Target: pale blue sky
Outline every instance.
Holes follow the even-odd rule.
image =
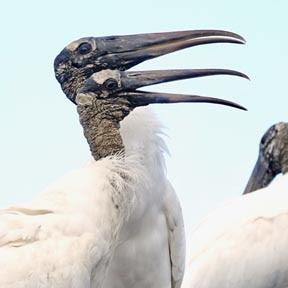
[[[246,37],[247,45],[219,44],[195,47],[141,64],[136,69],[199,68],[215,67],[237,69],[251,76],[251,82],[226,76],[176,82],[153,88],[163,91],[208,95],[236,101],[247,107],[250,111],[244,112],[214,105],[172,105],[154,106],[155,111],[166,126],[171,157],[167,159],[168,174],[182,202],[187,230],[212,208],[226,199],[242,193],[257,156],[260,137],[266,129],[277,121],[287,121],[288,95],[286,91],[288,36],[288,2],[284,0],[240,1],[191,1],[186,0],[170,1],[45,1],[4,1],[1,6],[1,73],[0,90],[1,96],[0,115],[1,143],[0,158],[1,180],[0,207],[30,199],[49,183],[66,172],[81,165],[89,157],[89,150],[83,137],[74,105],[67,101],[54,77],[53,60],[60,50],[72,40],[85,36],[93,36],[210,28],[230,30]]]

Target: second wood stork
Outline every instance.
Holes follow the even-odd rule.
[[[288,173],[288,123],[281,122],[271,127],[262,138],[258,160],[245,190],[245,195],[230,202],[211,213],[193,232],[191,240],[189,244],[191,249],[187,263],[183,286],[185,288],[231,288],[244,288],[248,287],[259,288],[281,288],[288,287]],[[274,177],[281,172],[285,175],[277,177],[270,185]]]
[[[166,148],[161,136],[161,126],[148,109],[139,107],[152,103],[207,102],[243,108],[235,103],[215,98],[139,91],[139,87],[180,79],[219,74],[246,76],[236,71],[219,69],[128,72],[123,71],[143,61],[184,48],[205,43],[222,42],[243,43],[243,38],[236,34],[223,31],[204,30],[192,31],[93,38],[83,38],[68,45],[55,59],[55,74],[67,97],[77,105],[77,109],[93,158],[87,165],[67,175],[52,185],[47,190],[31,203],[13,206],[0,212],[0,287],[11,288],[26,288],[51,287],[55,288],[120,287],[149,287],[154,288],[180,287],[184,269],[185,241],[181,209],[176,194],[166,178],[163,154]]]
[[[261,139],[258,159],[247,185],[243,194],[247,194],[259,189],[264,188],[269,185],[274,178],[280,173],[285,174],[288,172],[288,123],[281,122],[276,124],[269,128]]]

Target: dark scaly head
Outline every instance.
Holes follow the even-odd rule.
[[[95,72],[101,70],[101,67],[98,67],[95,63],[97,56],[97,51],[95,39],[91,37],[83,38],[78,40],[71,43],[61,51],[59,55],[55,58],[54,63],[54,69],[56,78],[61,85],[62,89],[65,94],[70,100],[74,102],[75,96],[79,88],[83,85],[84,81],[88,78]]]

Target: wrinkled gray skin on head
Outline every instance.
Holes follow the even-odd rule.
[[[85,136],[88,142],[92,154],[95,160],[98,160],[106,156],[118,154],[124,152],[124,147],[120,132],[119,134],[120,123],[134,108],[126,98],[120,97],[115,93],[121,89],[120,72],[113,70],[104,70],[92,75],[89,80],[87,80],[79,92],[75,100],[77,104],[77,110],[79,114],[80,122],[83,127]]]
[[[265,187],[269,185],[274,178],[280,173],[284,174],[288,172],[288,123],[281,122],[276,124],[269,128],[262,138],[260,144],[259,152],[259,156],[256,164],[243,194],[246,194]]]
[[[86,37],[73,42],[63,49],[54,61],[54,67],[56,78],[61,85],[63,91],[70,100],[77,105],[77,110],[79,114],[80,122],[83,127],[85,137],[89,145],[92,154],[95,160],[124,151],[124,146],[119,131],[119,123],[131,110],[127,100],[117,97],[107,97],[113,93],[113,89],[106,88],[106,83],[109,88],[109,82],[105,83],[108,78],[117,78],[117,76],[99,72],[99,77],[94,79],[92,88],[88,79],[95,72],[105,69],[105,62],[101,64],[98,60],[101,54],[97,48],[96,39],[92,37]],[[77,94],[81,89],[82,93]]]
[[[55,59],[54,64],[54,69],[56,78],[61,85],[63,91],[70,100],[75,103],[75,98],[79,89],[83,86],[84,83],[92,74],[105,68],[102,64],[97,65],[97,59],[100,55],[97,47],[95,38],[91,37],[85,37],[87,38],[82,38],[71,43],[61,51]]]
[[[106,89],[105,79],[111,77],[117,78],[117,76],[101,72],[98,77],[94,79],[92,88],[88,79],[95,72],[105,69],[105,65],[99,63],[98,59],[101,55],[97,48],[96,39],[92,37],[85,37],[71,43],[61,51],[54,61],[54,68],[56,78],[61,85],[63,91],[70,100],[77,105],[77,110],[79,114],[80,122],[83,127],[84,133],[90,148],[92,155],[95,160],[124,151],[123,143],[119,131],[119,122],[130,112],[129,103],[124,99],[120,98],[106,97],[111,94],[113,89],[109,89],[109,81]]]
[[[77,102],[77,110],[79,114],[80,122],[83,127],[84,133],[90,148],[92,155],[95,160],[121,152],[124,148],[119,132],[119,122],[126,116],[120,117],[123,114],[116,111],[123,111],[122,104],[111,104],[109,100],[103,100],[103,95],[105,95],[105,89],[102,91],[95,86],[93,93],[84,94],[80,94],[80,101]],[[103,69],[103,65],[97,64],[97,58],[100,56],[97,47],[95,38],[91,37],[86,38],[82,38],[71,43],[61,51],[54,61],[54,68],[56,78],[61,85],[63,91],[70,100],[76,104],[76,96],[81,88],[86,88],[86,92],[90,88],[84,82],[94,73]],[[102,97],[102,101],[97,101],[97,96]],[[119,101],[122,99],[113,99]]]

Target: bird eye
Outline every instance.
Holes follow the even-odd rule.
[[[77,50],[78,50],[79,54],[84,55],[89,53],[90,51],[91,53],[92,48],[91,44],[90,44],[86,42],[84,43],[83,43],[79,46]]]
[[[114,90],[112,89],[118,88],[118,83],[115,79],[111,78],[107,79],[104,83],[104,86],[109,90]]]

